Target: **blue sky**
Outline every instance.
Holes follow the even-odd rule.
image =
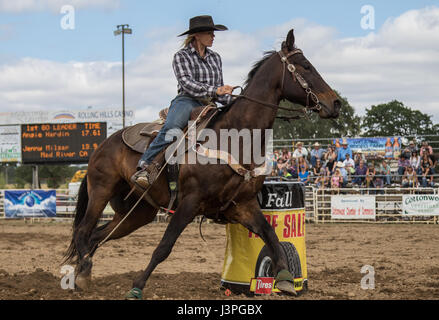
[[[182,39],[176,36],[187,30],[189,18],[201,14],[211,14],[215,23],[227,25],[229,31],[217,32],[213,49],[222,55],[225,83],[232,85],[241,85],[252,64],[259,59],[264,51],[277,49],[291,27],[295,29],[296,43],[332,88],[341,93],[361,116],[374,104],[384,103],[396,99],[408,106],[433,116],[435,123],[439,121],[439,0],[401,1],[354,0],[310,1],[285,0],[247,1],[219,0],[204,1],[196,0],[174,1],[104,0],[0,0],[0,110],[5,111],[66,110],[82,110],[90,106],[101,109],[119,107],[121,103],[121,36],[115,37],[113,32],[118,24],[129,24],[133,31],[133,35],[127,35],[125,45],[126,67],[126,105],[133,109],[139,122],[155,120],[158,111],[169,103],[176,94],[176,83],[171,66],[172,56],[180,47]],[[64,4],[72,4],[75,10],[75,29],[63,30],[60,23],[64,15],[60,11]],[[375,29],[362,29],[360,23],[364,15],[360,12],[365,4],[374,8]]]
[[[388,18],[395,17],[408,10],[422,8],[430,5],[439,4],[438,0],[406,1],[333,0],[329,1],[268,0],[264,1],[254,0],[239,1],[233,0],[220,0],[202,1],[196,0],[168,1],[122,0],[117,8],[93,7],[75,9],[75,30],[63,30],[60,26],[60,21],[63,15],[57,10],[32,10],[21,12],[0,12],[1,25],[9,25],[8,30],[3,30],[0,43],[0,51],[4,58],[9,59],[31,56],[37,58],[59,61],[91,61],[103,59],[113,61],[121,60],[120,38],[115,38],[112,32],[118,24],[129,24],[134,33],[126,37],[126,60],[134,59],[149,45],[147,36],[150,31],[165,28],[173,30],[186,30],[189,18],[201,14],[211,14],[217,23],[225,24],[232,30],[238,30],[244,33],[253,32],[275,25],[284,23],[294,18],[304,18],[311,22],[335,28],[339,37],[349,37],[366,35],[370,30],[363,30],[360,26],[361,15],[360,10],[363,5],[372,5],[375,9],[375,25],[378,29]]]

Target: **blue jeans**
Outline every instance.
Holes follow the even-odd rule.
[[[171,102],[165,123],[157,135],[148,148],[142,156],[139,161],[139,168],[142,161],[149,165],[154,159],[160,151],[164,149],[168,145],[173,141],[166,141],[165,137],[168,130],[174,129],[178,129],[183,130],[187,126],[190,119],[191,112],[193,108],[203,105],[199,101],[195,99],[188,96],[179,95]]]

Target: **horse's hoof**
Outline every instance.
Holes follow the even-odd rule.
[[[294,287],[294,278],[291,273],[288,270],[284,269],[277,274],[276,281],[276,287],[284,293],[292,295],[297,296],[297,293]]]
[[[137,288],[133,288],[125,295],[125,299],[128,300],[142,300],[142,290]]]
[[[75,288],[76,288],[80,290],[85,290],[89,288],[91,281],[91,276],[84,276],[78,275],[75,280]]]
[[[283,280],[285,281],[280,281],[277,283],[276,284],[276,288],[278,288],[283,293],[285,293],[291,295],[297,296],[297,293],[294,287],[294,283],[293,283],[290,281],[289,281]]]

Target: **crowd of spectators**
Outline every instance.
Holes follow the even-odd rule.
[[[419,149],[412,140],[405,149],[402,149],[398,159],[387,159],[383,157],[367,158],[361,150],[353,153],[345,138],[340,144],[329,144],[325,149],[316,141],[308,151],[301,142],[297,142],[293,153],[286,148],[275,151],[272,159],[273,167],[271,175],[272,179],[281,178],[287,180],[297,180],[302,182],[306,185],[314,185],[318,188],[330,188],[334,189],[350,187],[382,188],[389,186],[416,187],[420,186],[425,187],[434,186],[434,176],[437,163],[431,146],[425,140]],[[397,161],[397,169],[392,172],[391,161]]]

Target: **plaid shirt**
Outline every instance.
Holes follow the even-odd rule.
[[[221,58],[219,54],[206,48],[205,57],[201,59],[201,57],[193,46],[190,44],[177,52],[174,56],[173,67],[178,83],[178,94],[186,94],[196,98],[212,98],[223,104],[229,103],[232,97],[228,95],[217,96],[216,92],[217,88],[224,85],[223,80]]]

